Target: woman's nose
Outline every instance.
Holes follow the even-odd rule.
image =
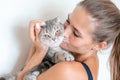
[[[64,36],[65,38],[69,38],[69,36],[70,36],[72,31],[69,25],[68,24],[64,30]]]

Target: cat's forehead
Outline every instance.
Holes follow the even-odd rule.
[[[64,30],[64,27],[62,23],[56,18],[55,18],[53,19],[52,19],[45,21],[45,25],[46,24],[43,28],[44,32],[51,32],[55,31],[59,29],[60,30]]]
[[[42,28],[42,32],[47,33],[51,33],[57,30],[57,27],[54,25],[49,25],[51,24],[47,25]],[[58,27],[58,29],[59,29],[59,28]]]
[[[53,30],[58,29],[59,29],[63,27],[60,23],[53,23],[49,21],[47,22],[46,23],[45,28],[50,30],[55,29]]]

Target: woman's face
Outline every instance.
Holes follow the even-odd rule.
[[[94,19],[87,13],[83,7],[77,6],[74,10],[69,16],[65,23],[64,22],[65,30],[64,35],[64,39],[61,45],[61,47],[65,49],[75,53],[79,53],[82,54],[87,53],[93,48],[94,44],[94,42],[92,38],[92,33],[94,30],[95,22],[94,24]]]

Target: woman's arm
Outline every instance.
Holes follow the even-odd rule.
[[[21,72],[17,78],[17,80],[23,80],[23,78],[26,73],[27,72],[32,68],[38,64],[41,63],[41,62],[46,54],[46,53],[48,49],[46,46],[39,41],[38,35],[41,29],[42,28],[37,29],[36,27],[36,23],[40,23],[38,24],[42,25],[42,22],[39,20],[35,20],[30,22],[29,33],[30,39],[31,39],[33,43],[32,47],[32,51],[31,49],[30,52],[27,63],[24,68],[22,72]],[[34,50],[35,48],[35,52]]]
[[[35,48],[35,47],[32,43],[32,46],[30,48],[27,59],[26,60],[25,65],[28,63],[34,54],[36,49]]]
[[[44,58],[45,54],[47,51],[43,50],[45,51],[41,50],[36,50],[35,52],[28,63],[26,65],[23,70],[18,77],[17,80],[23,80],[23,78],[26,73],[27,72],[36,65],[40,63],[41,63],[42,59]]]

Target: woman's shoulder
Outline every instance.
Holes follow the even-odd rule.
[[[72,61],[74,62],[70,62],[64,61],[66,62],[61,62],[55,65],[49,69],[45,72],[41,74],[38,78],[38,80],[86,80],[87,79],[87,75],[85,70],[82,64],[78,62]]]

